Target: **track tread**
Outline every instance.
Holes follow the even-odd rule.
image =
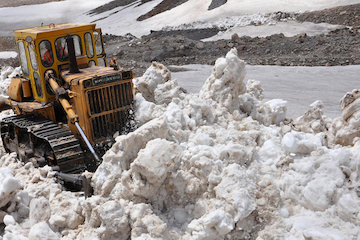
[[[25,130],[30,133],[34,137],[46,142],[50,147],[55,158],[57,165],[54,166],[59,166],[61,172],[68,173],[78,173],[82,172],[86,169],[85,164],[85,155],[80,145],[80,141],[76,138],[70,130],[60,126],[52,121],[45,119],[39,119],[32,116],[20,115],[16,115],[5,118],[1,120],[1,126],[8,125],[14,125],[14,127],[19,128]],[[7,133],[2,133],[1,132],[2,136]]]

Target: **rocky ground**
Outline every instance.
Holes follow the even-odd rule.
[[[140,39],[133,38],[130,42],[127,38],[107,35],[105,38],[109,50],[108,57],[116,56],[120,65],[124,67],[132,67],[140,74],[145,70],[151,61],[155,61],[160,62],[166,65],[203,64],[213,64],[218,57],[224,55],[232,48],[237,48],[240,57],[250,64],[276,65],[291,66],[328,66],[339,65],[360,64],[360,28],[343,28],[330,32],[329,34],[310,37],[304,34],[293,37],[286,37],[282,34],[273,35],[265,38],[261,38],[239,37],[235,35],[231,40],[221,40],[213,42],[202,42],[198,40],[190,39],[181,35],[162,35],[154,37],[151,34]]]
[[[280,12],[274,15],[277,20],[285,19],[290,17],[300,21],[317,22],[325,22],[333,24],[347,25],[329,33],[316,36],[309,36],[302,34],[292,37],[286,37],[281,34],[274,35],[263,38],[239,37],[234,34],[231,40],[221,40],[210,42],[202,42],[201,39],[213,36],[222,30],[215,28],[166,31],[157,31],[141,38],[137,38],[129,34],[125,36],[105,35],[104,39],[109,60],[113,57],[117,57],[119,65],[125,68],[133,68],[136,76],[140,76],[146,69],[152,61],[157,61],[166,65],[203,64],[213,64],[217,58],[224,55],[232,48],[237,48],[241,58],[250,64],[294,66],[326,66],[360,64],[360,33],[359,20],[360,4],[346,6],[294,15]],[[14,39],[10,37],[0,37],[0,49],[11,50],[16,50]],[[18,59],[0,59],[0,65],[18,65]],[[104,9],[95,9],[93,13],[104,11],[112,6],[108,6]],[[109,3],[109,5],[118,3],[114,1]]]
[[[298,21],[305,22],[305,21],[310,22],[319,23],[324,22],[334,24],[344,25],[351,26],[360,26],[360,15],[359,17],[360,9],[360,4],[353,4],[355,5],[350,5],[333,8],[320,11],[307,12],[302,14],[297,15],[296,18]]]

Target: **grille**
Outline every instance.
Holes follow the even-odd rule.
[[[113,110],[130,105],[133,101],[131,84],[130,82],[126,82],[119,85],[115,85],[111,86],[88,91],[88,98],[90,110],[91,115],[100,113]]]
[[[87,93],[88,99],[93,139],[107,138],[112,137],[115,132],[124,132],[128,126],[129,113],[133,99],[131,82],[130,81],[126,82],[122,82],[121,84],[109,86],[88,91]]]

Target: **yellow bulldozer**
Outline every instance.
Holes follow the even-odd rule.
[[[133,87],[132,81],[133,75],[132,71],[120,70],[117,66],[107,67],[106,57],[101,29],[97,28],[95,24],[49,24],[51,25],[23,29],[14,31],[22,71],[22,75],[13,78],[8,89],[8,98],[1,98],[1,109],[13,108],[16,115],[2,119],[0,124],[3,146],[7,152],[16,152],[19,159],[25,162],[30,161],[39,166],[49,165],[59,173],[60,178],[74,188],[79,188],[83,184],[80,176],[85,170],[94,171],[101,161],[100,157],[113,142],[115,133],[127,133],[133,128],[132,123]]]

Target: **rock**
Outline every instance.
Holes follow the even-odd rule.
[[[196,48],[202,50],[200,49],[204,49],[204,43],[203,42],[199,42],[196,44]]]
[[[237,33],[235,33],[231,36],[231,40],[237,42],[241,39],[240,38]]]

